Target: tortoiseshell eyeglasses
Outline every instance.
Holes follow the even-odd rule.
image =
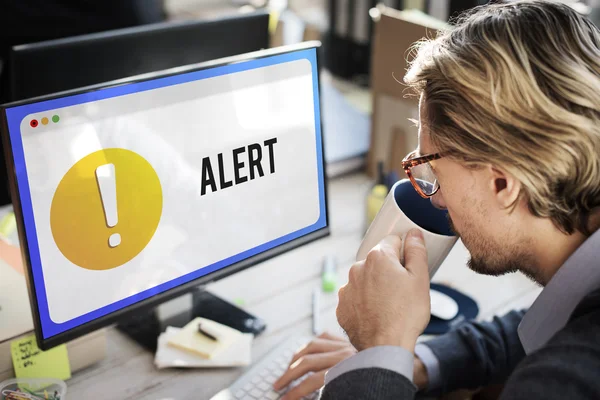
[[[439,189],[439,183],[430,163],[430,161],[439,159],[443,156],[439,153],[432,154],[416,157],[416,150],[407,155],[402,162],[402,166],[416,191],[424,198],[428,198],[434,195]]]

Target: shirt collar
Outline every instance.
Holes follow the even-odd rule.
[[[542,347],[561,329],[566,325],[570,316],[577,306],[585,296],[600,286],[600,258],[597,253],[600,243],[600,228],[588,238],[567,260],[554,275],[524,316],[518,328],[519,338],[527,355]]]

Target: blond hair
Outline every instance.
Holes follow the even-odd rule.
[[[417,53],[404,79],[419,94],[423,94],[426,118],[432,142],[441,152],[470,166],[494,165],[511,173],[520,181],[531,212],[536,216],[549,218],[564,232],[570,234],[577,230],[587,235],[591,233],[589,217],[600,205],[600,32],[597,27],[566,5],[549,1],[518,1],[505,4],[493,4],[477,7],[459,18],[453,28],[440,34],[435,39],[419,41],[413,48]]]

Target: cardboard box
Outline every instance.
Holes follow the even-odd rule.
[[[375,22],[371,67],[371,87],[373,98],[373,112],[371,124],[371,139],[367,163],[367,174],[376,179],[378,162],[383,162],[387,171],[395,170],[401,178],[406,176],[401,167],[401,159],[417,146],[417,130],[409,118],[418,119],[418,97],[408,96],[410,92],[402,82],[408,67],[407,59],[411,60],[408,49],[417,41],[424,37],[435,38],[438,30],[449,27],[446,23],[435,19],[417,10],[400,11],[379,5],[371,14]]]

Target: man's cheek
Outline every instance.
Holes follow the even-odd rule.
[[[450,211],[448,211],[447,215],[446,215],[449,227],[452,232],[459,237],[460,237],[460,234],[457,229],[453,219],[451,215]]]

